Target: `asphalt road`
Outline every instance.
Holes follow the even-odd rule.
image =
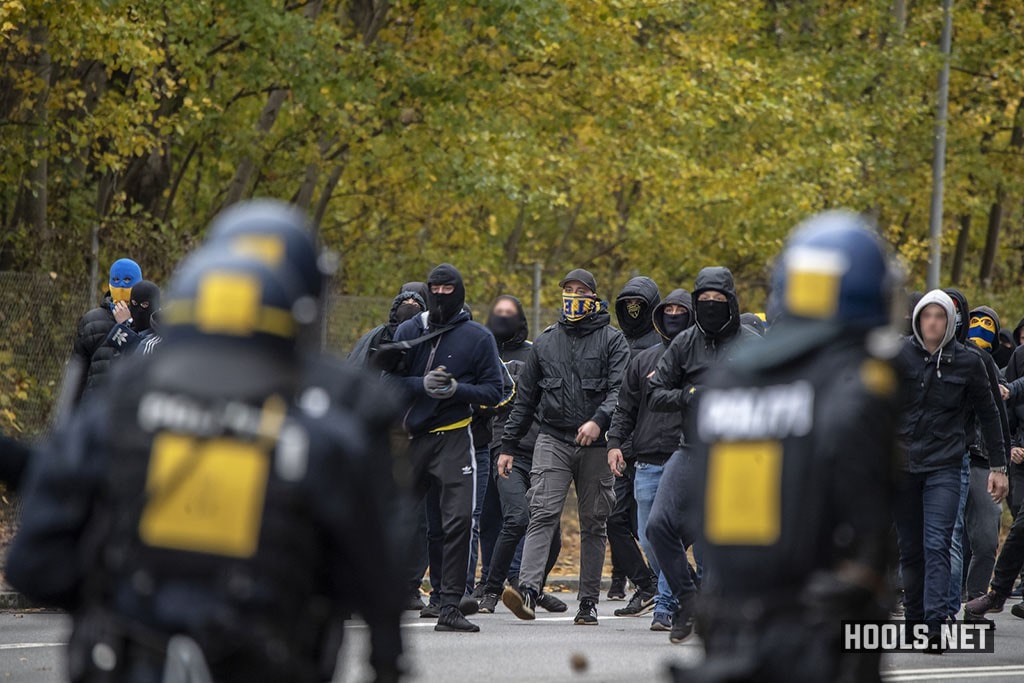
[[[472,617],[481,627],[481,634],[434,633],[432,621],[418,619],[411,612],[404,630],[415,681],[452,683],[509,682],[606,682],[663,681],[665,668],[671,662],[694,665],[702,659],[698,640],[671,646],[666,634],[648,631],[649,618],[615,618],[608,615],[618,604],[601,604],[601,623],[597,628],[572,625],[572,611],[563,615],[542,615],[535,623],[518,621],[500,605],[498,614]],[[916,681],[966,681],[1015,682],[1024,680],[1024,621],[1006,613],[994,616],[997,623],[995,653],[933,656],[918,654],[895,654],[884,659],[885,679],[892,683]],[[34,613],[0,613],[0,681],[39,683],[63,680],[63,647],[68,631],[68,618],[58,614]],[[346,643],[340,657],[336,682],[345,683],[368,680],[364,664],[367,644],[365,627],[356,623],[349,628]],[[587,666],[582,672],[572,670],[573,655]]]

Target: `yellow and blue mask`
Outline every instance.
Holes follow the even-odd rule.
[[[114,262],[110,268],[108,285],[112,301],[116,303],[120,301],[129,302],[131,297],[131,290],[133,286],[143,279],[140,266],[131,259],[123,258]]]
[[[569,322],[577,322],[597,312],[600,308],[601,301],[593,295],[586,295],[563,293],[562,296],[563,308],[562,313],[565,320]]]
[[[983,315],[975,315],[970,318],[968,333],[968,340],[973,341],[975,345],[980,348],[991,352],[996,342],[998,333],[996,329],[996,323],[991,317]]]

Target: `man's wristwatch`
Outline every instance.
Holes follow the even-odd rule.
[[[990,467],[990,473],[996,473],[1007,474],[1007,466],[1001,466],[999,467]]]

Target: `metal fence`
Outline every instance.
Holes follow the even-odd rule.
[[[51,408],[59,391],[66,363],[71,353],[79,318],[91,307],[93,299],[85,282],[71,281],[46,274],[0,272],[0,431],[30,436],[44,432],[49,425]],[[326,351],[345,357],[362,334],[387,320],[392,301],[390,296],[374,297],[338,295],[328,296],[324,339]],[[476,320],[483,322],[486,318],[487,304],[471,305]],[[540,319],[544,326],[557,319],[557,311],[542,309]]]

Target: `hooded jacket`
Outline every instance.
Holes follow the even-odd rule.
[[[600,428],[602,437],[592,445],[601,445],[609,425],[630,356],[629,346],[622,332],[610,326],[610,316],[602,304],[598,311],[579,321],[571,322],[563,318],[556,324],[549,327],[536,339],[519,379],[515,404],[508,419],[502,438],[501,453],[512,454],[514,448],[526,438],[534,420],[539,422],[539,431],[567,443],[574,443],[579,427],[588,421],[594,421]]]
[[[509,377],[517,388],[525,363],[531,352],[533,344],[528,341],[529,327],[526,313],[519,299],[508,294],[501,297],[514,302],[518,312],[519,328],[513,337],[507,341],[498,343],[499,355],[504,364]],[[507,420],[514,404],[514,399],[497,408],[481,411],[485,416],[489,416],[491,433],[488,439],[492,457],[496,457],[501,450],[501,442]],[[527,435],[517,444],[512,445],[511,455],[531,459],[539,430],[539,423],[534,419]],[[490,317],[487,325],[490,329]]]
[[[652,410],[649,404],[651,391],[650,380],[661,358],[667,350],[673,339],[664,330],[664,309],[670,305],[683,305],[690,311],[692,326],[692,298],[685,289],[676,289],[656,306],[652,314],[652,324],[661,341],[658,345],[643,350],[636,354],[629,363],[608,434],[608,449],[621,448],[627,458],[634,458],[639,462],[662,465],[667,461],[678,445],[683,425],[681,411],[659,412]],[[676,335],[684,333],[685,329]]]
[[[389,378],[405,388],[410,400],[402,424],[411,436],[415,437],[471,419],[475,406],[494,406],[501,401],[504,385],[503,372],[493,335],[484,326],[470,320],[468,313],[461,311],[446,323],[451,329],[428,343],[422,343],[408,351],[405,367],[401,375],[387,374]],[[436,399],[427,395],[423,385],[423,376],[442,364],[458,383],[454,396],[446,399]],[[426,333],[420,315],[399,325],[394,341],[410,341]]]
[[[412,299],[419,304],[421,311],[426,310],[426,300],[417,292],[411,289],[404,289],[393,300],[387,323],[377,326],[362,336],[357,342],[347,357],[347,361],[362,365],[366,365],[380,345],[394,340],[394,335],[400,323],[397,317],[398,310],[404,301]]]
[[[1000,421],[1004,442],[1009,443],[1011,434],[1006,406],[999,389],[1001,382],[1001,373],[994,359],[993,349],[982,349],[968,339],[967,347],[976,352],[985,364],[986,372],[992,392],[994,402],[999,412]],[[972,465],[984,468],[1005,465],[1007,453],[990,461],[987,450],[981,444],[983,443],[978,432],[978,422],[972,406],[967,417],[966,439]],[[981,306],[971,309],[969,318],[964,322],[964,326],[969,328],[969,320],[977,315],[986,316],[992,319],[995,324],[996,345],[998,341],[1000,326],[1000,319],[994,310],[986,306]],[[1011,400],[1013,394],[1011,388]]]
[[[677,335],[659,361],[655,373],[649,380],[650,393],[649,404],[652,410],[679,413],[684,421],[684,432],[679,445],[685,445],[687,440],[685,432],[685,414],[708,370],[719,363],[731,359],[739,342],[748,340],[757,344],[762,338],[753,330],[740,324],[739,303],[731,273],[725,268],[713,267],[700,270],[696,280],[696,285],[692,298],[695,304],[701,292],[712,290],[721,292],[726,295],[732,315],[730,321],[723,330],[713,336],[705,334],[698,323]]]
[[[961,466],[967,446],[968,407],[973,406],[985,447],[992,456],[992,464],[998,466],[1008,452],[990,382],[980,353],[956,340],[956,317],[952,298],[940,290],[934,290],[924,295],[915,308],[912,321],[913,336],[907,338],[894,363],[907,390],[898,433],[905,456],[904,469],[911,473],[925,473]],[[920,318],[924,308],[933,304],[941,306],[947,317],[946,332],[935,354],[927,352],[921,333]]]
[[[647,348],[659,345],[662,339],[652,325],[652,313],[661,300],[660,293],[657,285],[650,277],[638,276],[629,280],[618,295],[615,304],[615,313],[617,322],[627,341],[632,355]],[[626,299],[639,298],[645,302],[638,310],[630,306]]]

